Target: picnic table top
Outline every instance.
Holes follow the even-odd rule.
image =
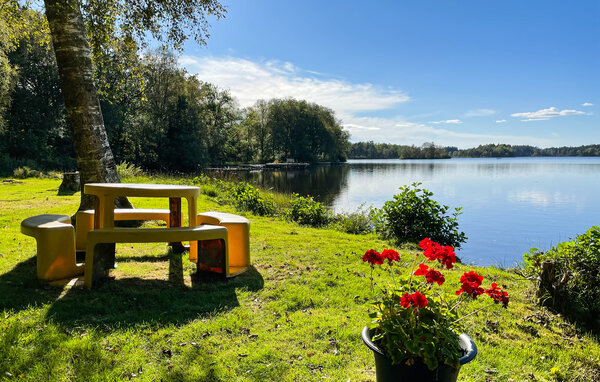
[[[88,183],[84,185],[84,193],[95,195],[130,196],[151,196],[162,197],[166,196],[181,197],[196,197],[200,195],[200,188],[195,186],[162,184],[148,184],[126,183]]]

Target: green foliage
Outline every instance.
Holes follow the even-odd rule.
[[[456,208],[453,214],[448,214],[449,207],[432,200],[433,192],[418,187],[422,184],[417,182],[400,188],[400,193],[393,196],[394,200],[386,202],[382,208],[373,210],[371,215],[377,232],[386,238],[395,240],[399,244],[407,242],[417,243],[427,236],[434,241],[457,248],[468,239],[463,232],[459,231],[457,218],[461,213],[461,208]]]
[[[126,161],[123,161],[117,165],[117,172],[119,175],[120,179],[127,178],[135,178],[135,177],[143,175],[144,173],[141,167],[136,166],[133,164]]]
[[[429,143],[424,143],[421,147],[413,146],[382,143],[374,143],[372,140],[367,142],[358,142],[352,144],[348,156],[349,158],[358,159],[446,159],[450,158],[449,152],[448,148],[436,146],[433,142]]]
[[[292,221],[298,222],[299,224],[317,227],[322,226],[327,224],[329,220],[329,215],[326,207],[314,200],[312,196],[303,197],[293,193],[290,203],[290,207],[287,213],[288,218]]]
[[[247,183],[243,182],[236,183],[230,188],[230,192],[234,199],[235,207],[241,210],[249,211],[257,215],[264,216],[271,216],[275,214],[276,210],[275,205],[270,197],[266,197],[262,196],[259,190]]]
[[[460,150],[456,150],[451,154],[455,157],[473,157],[477,158],[482,157],[544,157],[548,156],[552,157],[575,156],[600,156],[600,145],[596,144],[590,145],[584,145],[577,147],[569,147],[565,146],[561,147],[542,148],[526,145],[488,144],[486,145],[481,145],[475,148]]]
[[[260,100],[252,107],[247,110],[245,119],[240,123],[243,128],[241,132],[248,144],[249,155],[260,161],[274,161],[292,158],[299,162],[338,161],[345,161],[349,146],[349,135],[342,127],[332,110],[319,105],[302,100],[288,99],[273,99],[267,102]]]
[[[13,174],[14,177],[20,179],[33,178],[37,178],[42,177],[42,173],[40,171],[32,169],[26,166],[22,167],[21,167],[14,169]]]
[[[372,232],[374,228],[373,223],[370,217],[372,209],[371,207],[365,209],[363,204],[354,211],[336,214],[333,218],[333,226],[340,231],[353,234],[364,234]]]
[[[538,294],[542,299],[543,304],[560,312],[586,327],[598,331],[600,327],[600,270],[600,227],[594,226],[585,233],[578,236],[574,241],[564,242],[545,252],[534,249],[524,255],[526,270],[530,275],[540,279]]]

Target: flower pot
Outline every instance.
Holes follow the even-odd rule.
[[[459,336],[459,344],[465,353],[460,359],[460,364],[458,368],[443,364],[434,370],[429,370],[425,364],[421,362],[416,362],[412,365],[393,365],[391,359],[379,348],[371,340],[372,337],[368,328],[369,327],[365,327],[362,332],[362,338],[364,342],[374,353],[376,369],[376,378],[377,382],[410,382],[414,381],[425,382],[456,382],[458,377],[460,366],[474,359],[477,353],[477,348],[474,342],[464,333]]]

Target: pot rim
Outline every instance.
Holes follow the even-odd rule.
[[[475,358],[478,352],[477,347],[473,340],[465,333],[461,333],[459,336],[459,344],[465,353],[459,360],[461,366],[469,362]],[[387,356],[384,352],[372,342],[370,334],[370,330],[366,325],[362,331],[361,336],[364,343],[373,351],[383,356]]]

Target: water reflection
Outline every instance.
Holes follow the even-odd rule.
[[[458,254],[468,262],[484,265],[493,264],[511,266],[521,261],[523,253],[534,247],[545,249],[584,232],[593,225],[600,225],[600,205],[597,201],[600,187],[600,158],[510,158],[506,159],[467,159],[403,161],[399,160],[371,160],[351,161],[346,165],[331,167],[325,166],[303,171],[271,171],[236,174],[236,179],[245,180],[263,187],[286,192],[296,192],[303,195],[309,194],[338,211],[354,210],[362,204],[380,207],[394,196],[402,185],[419,182],[434,193],[435,200],[452,208],[462,206],[464,211],[459,220],[460,227],[470,238]]]
[[[317,166],[304,170],[276,170],[254,171],[226,172],[211,172],[207,174],[223,179],[238,181],[245,181],[262,188],[274,190],[279,192],[290,193],[294,192],[304,196],[309,195],[328,206],[332,206],[335,200],[342,190],[348,187],[348,176],[351,168],[346,164],[333,166]]]

